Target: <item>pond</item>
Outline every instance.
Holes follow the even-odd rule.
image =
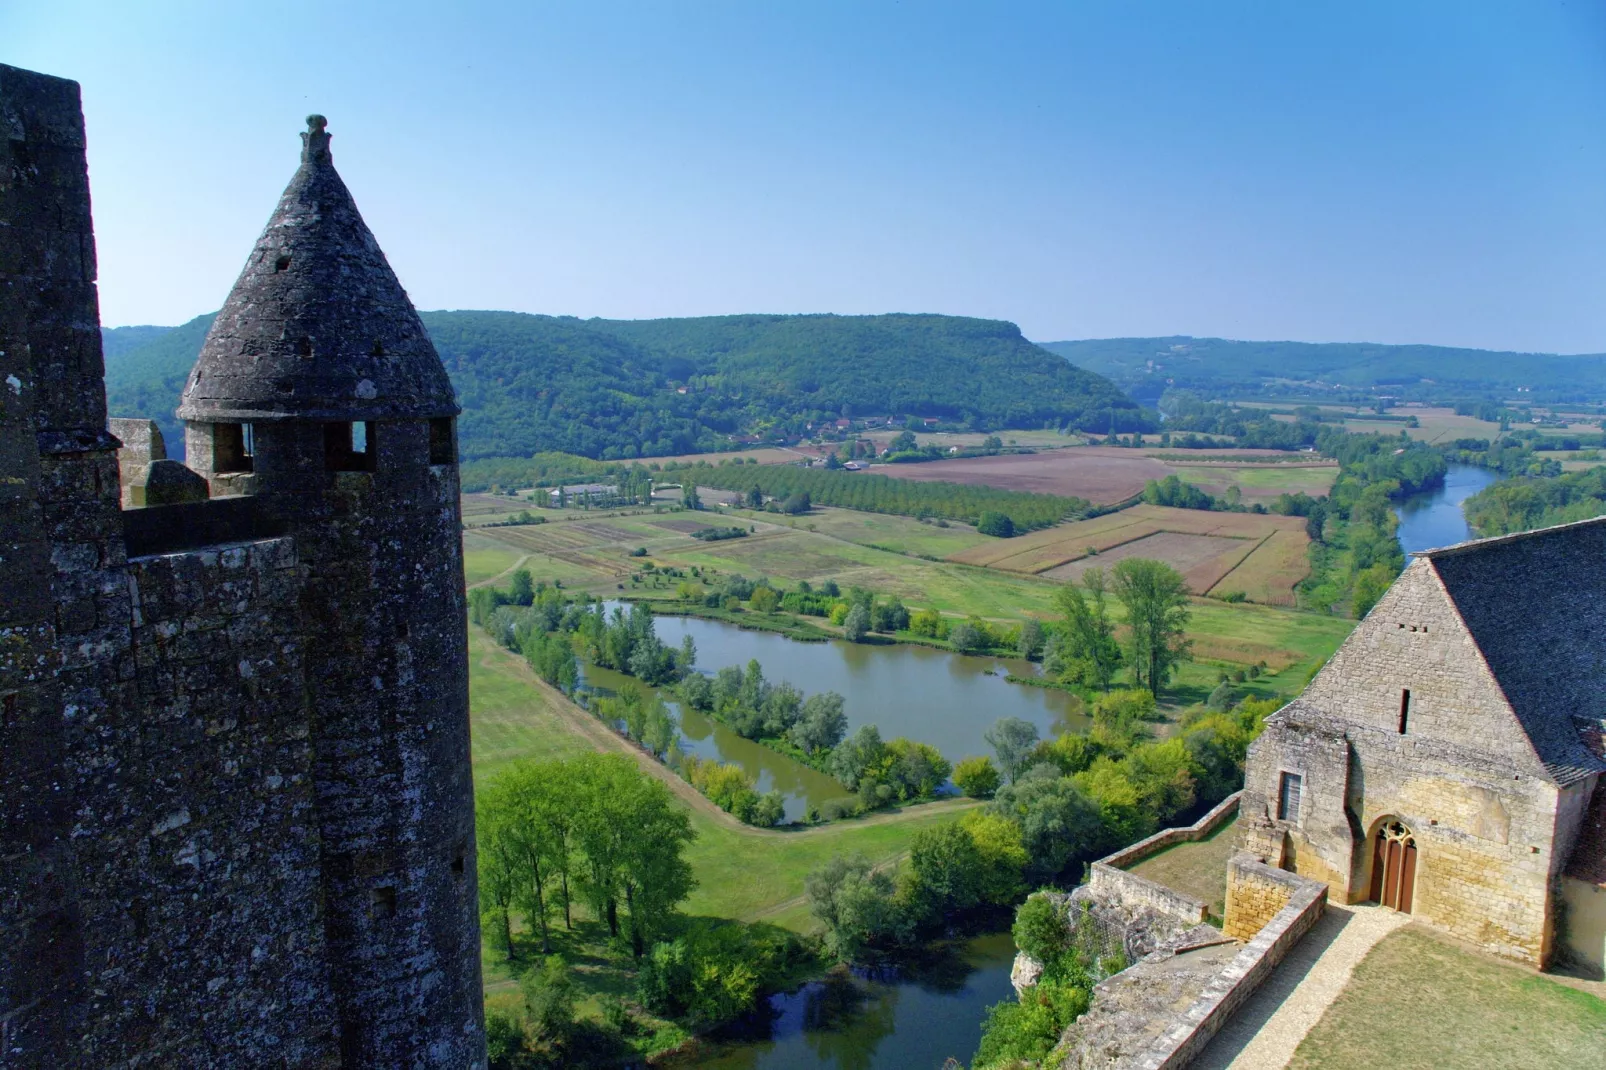
[[[1013,995],[1009,975],[1016,947],[1005,931],[940,946],[918,964],[872,972],[835,972],[794,992],[769,997],[758,1010],[710,1035],[692,1052],[663,1064],[669,1067],[726,1070],[936,1070],[950,1057],[967,1064],[978,1046],[986,1008]]]
[[[932,744],[951,761],[992,752],[983,735],[996,720],[1010,715],[1034,723],[1044,737],[1087,728],[1088,720],[1082,699],[1064,691],[1009,683],[1004,674],[1038,675],[1038,666],[1024,660],[966,656],[922,646],[800,642],[775,633],[748,631],[724,622],[664,616],[655,619],[657,635],[675,648],[688,633],[697,647],[697,668],[710,673],[757,658],[769,682],[789,682],[807,694],[831,690],[843,695],[850,734],[863,724],[876,724],[884,740],[901,736]],[[742,737],[723,724],[674,703],[681,726],[683,750],[696,755],[739,764],[756,778],[758,791],[779,790],[785,798],[787,819],[801,818],[807,809],[846,792],[839,782],[792,759]],[[629,677],[587,664],[582,671],[586,685],[611,692],[628,683]]]
[[[1395,509],[1399,519],[1398,538],[1403,550],[1407,553],[1450,545],[1475,538],[1462,511],[1462,502],[1499,479],[1498,473],[1488,469],[1465,465],[1449,465],[1443,484],[1430,490],[1419,492],[1400,501]]]
[[[668,644],[676,647],[689,634],[697,646],[697,667],[708,672],[758,659],[769,682],[790,682],[806,694],[832,690],[844,696],[850,734],[863,724],[877,724],[883,739],[902,736],[933,745],[951,761],[992,752],[983,735],[1000,718],[1014,716],[1035,724],[1044,737],[1088,727],[1083,700],[1069,692],[1010,683],[1004,675],[1038,676],[1038,665],[1023,660],[967,656],[922,646],[797,641],[775,633],[750,631],[722,622],[667,616],[656,619],[657,634]]]

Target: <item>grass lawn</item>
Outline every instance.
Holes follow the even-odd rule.
[[[513,567],[522,555],[504,543],[488,539],[481,535],[466,531],[463,538],[465,577],[466,582],[470,587],[492,578]]]
[[[1348,985],[1299,1046],[1289,1066],[1298,1070],[1399,1070],[1474,1067],[1561,1070],[1601,1065],[1606,1051],[1606,1000],[1458,946],[1423,929],[1408,927],[1386,937],[1361,961]]]
[[[1195,842],[1178,844],[1146,859],[1131,868],[1130,872],[1206,902],[1215,918],[1224,918],[1226,865],[1238,841],[1237,821],[1224,825],[1208,838]]]

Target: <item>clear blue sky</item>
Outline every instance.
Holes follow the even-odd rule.
[[[337,163],[401,278],[420,308],[487,308],[625,318],[758,311],[927,311],[1012,319],[1034,340],[1175,333],[1245,338],[1414,342],[1567,352],[1606,351],[1606,6],[1598,2],[1135,2],[1030,4],[783,0],[471,4],[118,3],[0,0],[0,60],[83,82],[106,324],[175,323],[219,306],[295,165],[304,114],[327,114]]]

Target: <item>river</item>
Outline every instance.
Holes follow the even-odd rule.
[[[664,1065],[677,1069],[695,1067],[711,1070],[938,1070],[949,1056],[967,1064],[979,1043],[986,1008],[1013,995],[1009,977],[1015,949],[1008,932],[986,935],[936,948],[917,965],[872,972],[834,972],[793,992],[770,997],[756,1011],[708,1036],[696,1049]]]
[[[1462,511],[1462,502],[1499,479],[1498,472],[1474,466],[1452,464],[1448,468],[1444,481],[1438,487],[1409,496],[1398,503],[1396,513],[1399,519],[1398,538],[1405,553],[1455,544],[1474,537]]]

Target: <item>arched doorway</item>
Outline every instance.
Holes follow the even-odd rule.
[[[1399,820],[1390,818],[1379,824],[1373,839],[1371,899],[1403,913],[1411,913],[1414,890],[1417,850],[1413,832]]]

